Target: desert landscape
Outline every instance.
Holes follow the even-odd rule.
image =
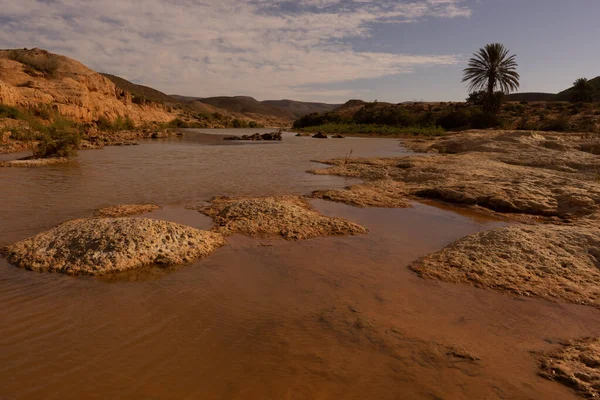
[[[463,77],[471,92],[465,102],[389,102],[350,100],[342,104],[280,100],[260,101],[248,96],[197,97],[167,94],[111,74],[96,72],[76,60],[38,48],[0,50],[0,183],[2,190],[0,249],[0,337],[1,398],[276,398],[571,399],[600,397],[600,78],[580,79],[560,93],[515,93],[519,87],[516,58],[502,44],[483,46],[469,61]]]

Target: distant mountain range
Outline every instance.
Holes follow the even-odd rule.
[[[574,88],[572,87],[557,94],[549,93],[528,92],[511,94],[512,95],[507,96],[508,101],[533,101],[531,102],[540,101],[550,102],[563,101],[568,101],[573,97]],[[590,84],[594,87],[595,92],[593,97],[594,101],[600,101],[600,76],[593,79],[589,80]]]
[[[291,100],[272,100],[260,101],[248,96],[230,96],[208,97],[204,98],[200,97],[190,97],[175,95],[170,96],[183,102],[190,101],[196,101],[226,110],[231,112],[256,114],[272,116],[289,119],[295,119],[308,114],[316,112],[323,112],[330,111],[340,106],[339,104],[331,104],[311,102],[303,102]]]
[[[311,102],[303,102],[291,100],[274,100],[260,101],[248,96],[195,97],[176,95],[169,95],[147,86],[136,84],[114,75],[103,73],[105,77],[109,79],[118,87],[130,93],[135,97],[141,98],[150,101],[163,103],[169,105],[187,105],[199,112],[210,112],[227,111],[233,113],[268,116],[288,120],[294,120],[309,113],[330,111],[340,106],[339,104],[330,104]],[[199,103],[208,106],[203,108]]]

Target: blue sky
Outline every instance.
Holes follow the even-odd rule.
[[[248,95],[261,99],[287,98],[340,103],[351,98],[397,102],[411,100],[440,101],[461,101],[467,96],[466,86],[461,83],[461,74],[469,55],[487,43],[501,42],[517,54],[522,91],[557,92],[569,86],[578,76],[591,78],[600,75],[600,0],[247,0],[93,0],[0,0],[0,48],[39,47],[77,59],[95,70],[112,73],[166,92],[193,96]]]

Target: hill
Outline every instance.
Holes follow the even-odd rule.
[[[538,92],[526,92],[520,93],[511,94],[506,97],[508,101],[521,102],[521,101],[532,102],[537,102],[556,101],[557,94]]]
[[[147,86],[135,84],[123,78],[113,75],[105,73],[101,74],[112,81],[118,88],[131,93],[134,101],[137,99],[167,104],[180,102],[180,101],[162,92]]]
[[[181,102],[199,102],[226,110],[230,112],[235,112],[245,114],[256,114],[292,120],[316,112],[325,112],[330,111],[340,106],[339,104],[330,104],[314,102],[303,102],[286,99],[282,100],[272,100],[260,101],[248,96],[235,96],[229,97],[223,96],[206,98],[176,95],[170,95],[170,97]]]
[[[198,98],[197,101],[233,112],[245,114],[256,114],[286,119],[291,120],[295,119],[295,115],[291,111],[282,109],[272,105],[262,103],[251,97],[243,96],[238,96],[230,97],[222,96],[220,97]]]
[[[589,84],[590,83],[594,89],[594,93],[593,97],[594,101],[600,101],[600,76],[596,77],[596,78],[589,80]],[[568,101],[572,97],[574,90],[573,86],[570,88],[565,90],[561,92],[557,95],[557,101]]]
[[[573,95],[574,87],[569,88],[557,94],[547,93],[528,92],[511,94],[507,96],[507,100],[510,101],[545,102],[570,101]],[[600,76],[596,77],[596,78],[589,80],[590,84],[594,87],[594,91],[593,100],[596,102],[600,102]]]
[[[283,100],[271,100],[263,101],[260,103],[276,107],[291,113],[296,117],[301,117],[305,115],[317,112],[324,112],[331,111],[340,106],[339,104],[331,104],[312,102],[303,102],[285,99]]]
[[[160,104],[134,104],[131,93],[116,86],[112,81],[75,60],[43,50],[35,48],[24,49],[0,50],[0,103],[10,106],[15,106],[27,109],[34,109],[44,105],[76,121],[83,122],[91,122],[103,117],[113,120],[119,117],[128,117],[137,122],[147,121],[168,122],[177,116]]]

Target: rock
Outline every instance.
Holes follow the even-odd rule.
[[[560,349],[554,351],[541,354],[539,366],[541,377],[561,383],[573,389],[583,397],[588,398],[596,398],[600,397],[600,338],[594,337],[569,341],[562,344]]]
[[[81,219],[67,222],[49,231],[6,247],[2,251],[9,263],[25,269],[37,271],[59,272],[74,275],[100,275],[134,269],[153,264],[170,265],[186,263],[208,255],[224,245],[224,238],[220,235],[169,222],[139,218],[102,218],[98,219]]]
[[[169,133],[165,131],[155,131],[149,136],[153,139],[160,139],[167,138],[169,137]]]
[[[525,132],[488,131],[484,134],[468,132],[453,138],[444,138],[427,145],[440,151],[445,147],[451,148],[458,154],[438,154],[425,157],[419,156],[396,158],[344,158],[320,161],[333,166],[329,168],[310,171],[316,174],[340,175],[370,180],[391,179],[405,184],[407,196],[422,198],[485,209],[500,213],[520,214],[551,219],[568,219],[592,215],[600,209],[600,156],[579,150],[581,137],[543,133],[529,134]],[[558,149],[544,147],[549,139],[562,141],[563,145]]]
[[[316,191],[311,194],[311,198],[319,198],[325,200],[344,203],[358,207],[372,207],[401,208],[410,207],[410,204],[406,197],[407,192],[405,184],[389,179],[385,180],[380,180],[352,186],[341,190],[334,190]]]
[[[26,168],[36,168],[53,165],[62,164],[68,163],[74,161],[68,158],[62,157],[58,157],[56,158],[30,158],[13,160],[5,161],[0,161],[0,167]]]
[[[262,140],[277,141],[281,141],[282,140],[282,136],[280,132],[274,132],[270,133],[261,134]]]
[[[0,143],[4,144],[8,144],[10,140],[11,136],[11,132],[9,131],[5,131],[7,132],[2,132],[0,135]]]
[[[306,239],[319,236],[336,235],[351,235],[367,233],[367,229],[343,219],[324,216],[315,211],[306,200],[296,196],[282,196],[280,197],[248,198],[225,198],[221,197],[213,199],[210,206],[199,208],[200,212],[214,219],[214,230],[220,233],[227,234],[240,233],[251,236],[279,236],[289,240]]]
[[[323,138],[328,138],[327,134],[322,132],[319,132],[315,134],[311,137],[316,138],[320,138],[325,139]]]
[[[600,270],[597,263],[600,258],[600,226],[595,222],[584,222],[574,225],[559,225],[549,224],[510,226],[479,233],[460,239],[439,252],[424,257],[414,262],[410,268],[423,278],[440,280],[455,283],[469,283],[478,287],[521,295],[541,297],[553,301],[563,301],[600,307]]]
[[[227,137],[222,140],[236,140],[259,141],[278,141],[282,140],[282,135],[278,132],[274,132],[272,133],[266,133],[264,134],[256,133],[252,135],[242,135],[241,137],[235,136]]]
[[[118,205],[107,207],[100,209],[95,212],[95,216],[100,217],[125,217],[142,214],[148,213],[160,209],[160,206],[153,204],[132,204],[130,205]]]
[[[344,136],[339,134],[336,134],[331,137],[333,138],[345,138]]]

